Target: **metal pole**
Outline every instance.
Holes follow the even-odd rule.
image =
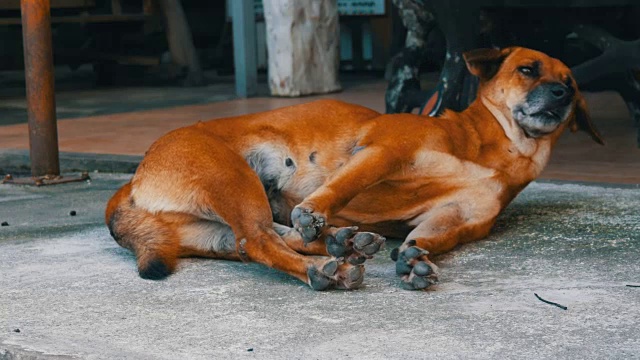
[[[233,0],[229,2],[232,8],[234,57],[235,73],[236,95],[243,98],[257,94],[257,78],[256,33],[254,4],[254,0]]]
[[[22,25],[25,69],[26,94],[27,98],[31,168],[32,176],[37,177],[49,175],[56,176],[60,174],[58,144],[55,107],[54,82],[52,42],[52,37],[50,19],[50,0],[21,0]]]

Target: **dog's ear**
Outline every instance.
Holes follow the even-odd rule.
[[[505,58],[512,52],[512,48],[499,49],[487,48],[485,49],[479,49],[468,51],[463,54],[467,67],[470,73],[478,77],[482,81],[490,80],[498,71]]]
[[[588,111],[586,102],[584,98],[578,90],[576,93],[576,101],[574,107],[573,118],[570,120],[569,127],[572,132],[577,132],[575,131],[581,130],[589,134],[592,139],[596,142],[601,145],[605,144],[603,139],[599,132],[594,125],[592,121]]]

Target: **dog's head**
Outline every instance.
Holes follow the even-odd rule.
[[[594,141],[604,145],[602,138],[590,120],[584,99],[579,91],[569,68],[560,61],[537,51],[523,48],[514,47],[503,49],[480,49],[465,53],[464,57],[469,71],[480,78],[480,87],[477,95],[483,101],[487,101],[496,108],[511,122],[516,124],[524,133],[526,137],[537,139],[552,134],[558,134],[567,126],[573,131],[582,130],[588,133]]]

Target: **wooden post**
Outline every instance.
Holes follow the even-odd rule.
[[[336,0],[270,0],[264,2],[264,6],[267,36],[269,80],[269,86],[272,94],[279,96],[297,96],[315,93],[324,93],[333,92],[341,89],[338,79],[339,61],[339,32],[338,9]]]
[[[50,0],[22,0],[21,5],[26,91],[27,98],[31,171],[33,177],[56,176],[60,174],[55,102],[52,43],[52,36],[50,22]]]
[[[257,65],[255,13],[253,0],[232,0],[232,6],[233,34],[234,60],[236,91],[237,96],[242,97],[247,97],[256,95],[257,91]],[[266,1],[268,4],[271,0]]]

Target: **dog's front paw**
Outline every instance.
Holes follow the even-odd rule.
[[[415,241],[409,241],[407,244],[395,249],[391,253],[391,257],[396,263],[396,272],[401,278],[403,288],[409,290],[418,290],[425,289],[438,282],[438,267],[429,260],[427,251],[415,246]]]
[[[354,265],[363,264],[367,258],[369,259],[383,247],[386,239],[382,236],[369,232],[357,232],[357,227],[346,227],[342,228],[331,228],[328,232],[325,240],[328,253],[337,258],[345,258],[346,261]]]
[[[326,224],[326,220],[325,217],[319,214],[315,213],[311,210],[303,207],[298,206],[293,209],[291,214],[291,218],[293,226],[302,236],[304,243],[309,243],[317,239],[322,232]]]
[[[342,289],[356,289],[362,284],[364,277],[364,266],[360,265],[353,265],[332,259],[318,267],[310,267],[307,272],[309,280],[309,285],[315,290],[320,291],[333,288]]]

